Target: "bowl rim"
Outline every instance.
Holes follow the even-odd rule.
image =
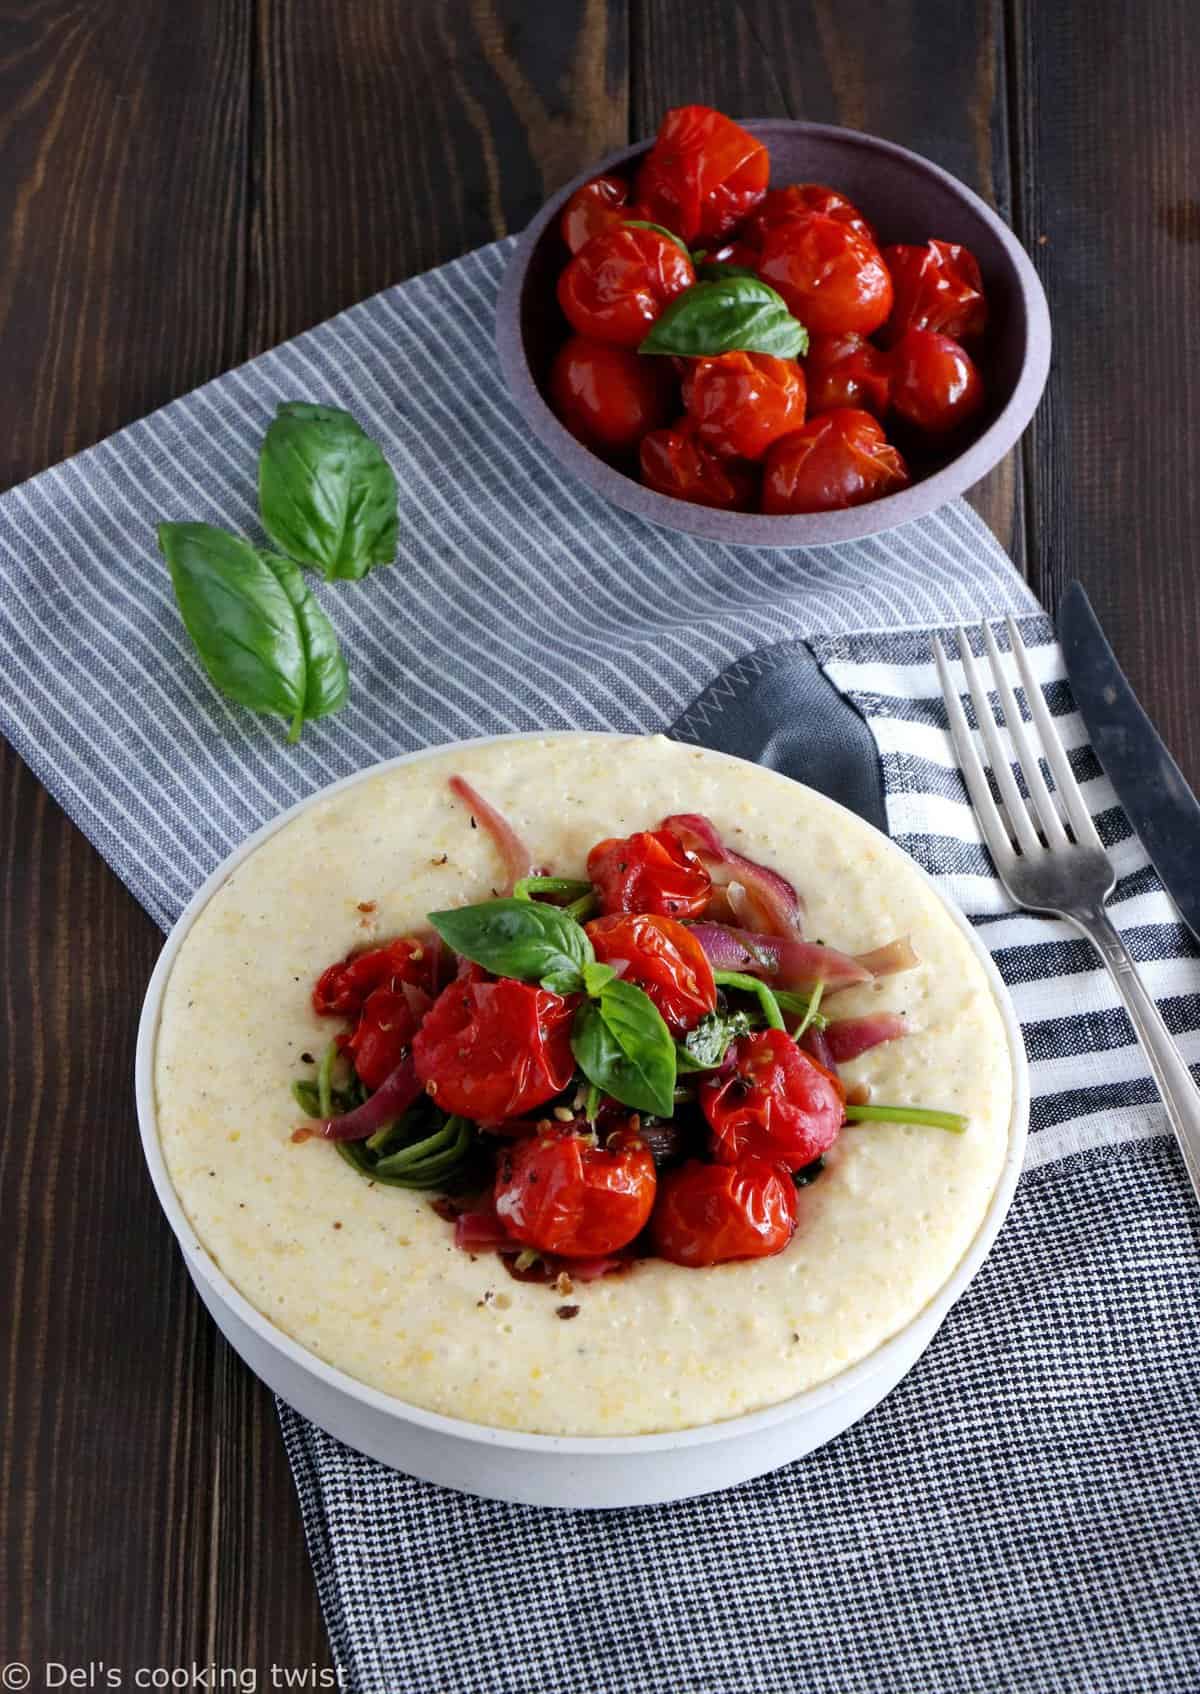
[[[347,788],[396,768],[454,752],[514,741],[553,739],[630,740],[623,732],[577,731],[569,732],[518,732],[469,738],[417,750],[371,765],[318,789],[265,822],[225,857],[193,895],[167,936],[147,986],[139,1022],[135,1056],[135,1098],[142,1148],[155,1193],[190,1271],[264,1343],[326,1387],[396,1421],[473,1443],[550,1455],[627,1456],[738,1439],[799,1417],[852,1393],[884,1369],[921,1326],[928,1326],[928,1340],[979,1269],[1006,1218],[1023,1165],[1030,1101],[1027,1055],[1015,1009],[993,960],[966,917],[946,899],[928,873],[888,836],[866,824],[893,853],[918,872],[968,941],[984,969],[1003,1020],[1012,1066],[1013,1096],[1005,1157],[986,1211],[970,1243],[947,1281],[900,1329],[863,1358],[820,1384],[770,1405],[730,1418],[676,1430],[633,1435],[554,1435],[488,1425],[426,1409],[375,1388],[321,1359],[262,1314],[222,1271],[193,1228],[168,1173],[158,1134],[154,1079],[154,1058],[163,996],[175,958],[201,911],[250,853],[308,808]],[[724,753],[717,755],[737,765],[754,763]],[[822,794],[826,803],[848,810]]]
[[[810,514],[714,513],[713,509],[658,493],[615,469],[571,435],[546,402],[530,371],[521,334],[521,300],[530,259],[541,237],[572,193],[596,176],[627,164],[652,145],[653,136],[612,152],[578,174],[547,201],[522,232],[506,265],[496,304],[496,344],[502,371],[511,395],[528,426],[569,471],[624,510],[669,529],[710,537],[715,516],[737,521],[737,533],[724,538],[726,545],[786,547],[822,546],[864,539],[927,515],[978,482],[1015,445],[1032,418],[1047,381],[1051,354],[1051,323],[1046,295],[1029,255],[1007,223],[972,189],[939,165],[908,148],[861,130],[800,120],[746,117],[735,120],[763,140],[773,131],[799,132],[891,157],[917,175],[938,181],[990,227],[1012,266],[1024,313],[1024,353],[1018,378],[1006,404],[984,432],[937,472],[881,499],[839,511]],[[810,541],[796,526],[820,525],[821,534]]]

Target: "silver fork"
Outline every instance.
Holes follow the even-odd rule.
[[[1014,621],[1005,620],[1032,719],[1031,726],[1022,717],[990,626],[981,627],[995,689],[1031,804],[1020,793],[989,699],[987,684],[962,628],[957,629],[958,648],[972,702],[1003,809],[996,804],[940,640],[934,636],[933,646],[954,744],[980,826],[1002,883],[1018,906],[1066,919],[1093,944],[1113,979],[1145,1053],[1198,1199],[1200,1195],[1200,1093],[1105,905],[1117,879],[1087,809]],[[1042,775],[1039,753],[1054,778],[1053,796]]]

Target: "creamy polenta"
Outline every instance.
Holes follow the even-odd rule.
[[[1004,1163],[1013,1094],[1013,1061],[992,987],[968,941],[909,860],[865,824],[816,793],[747,763],[661,739],[558,735],[474,745],[376,773],[315,801],[241,862],[202,910],[180,948],[164,993],[154,1060],[158,1129],[170,1176],[198,1238],[223,1272],[262,1314],[324,1361],[407,1402],[480,1423],[546,1433],[622,1434],[681,1429],[764,1407],[824,1381],[867,1355],[914,1317],[948,1279],[981,1224]],[[729,845],[787,875],[806,899],[808,936],[854,954],[908,934],[921,960],[917,969],[839,994],[837,1015],[903,1011],[912,1032],[842,1067],[847,1082],[867,1082],[875,1100],[960,1111],[970,1119],[965,1135],[899,1124],[847,1126],[814,1184],[801,1190],[798,1232],[778,1257],[696,1270],[647,1259],[628,1274],[574,1286],[575,1317],[563,1322],[554,1288],[512,1280],[495,1254],[466,1255],[425,1194],[369,1184],[321,1140],[291,1141],[299,1116],[289,1085],[327,1041],[329,1026],[311,1011],[310,988],[322,968],[354,948],[422,927],[426,912],[487,899],[503,878],[494,847],[446,786],[458,771],[509,818],[544,866],[579,877],[589,847],[601,838],[655,827],[666,813],[707,813]]]

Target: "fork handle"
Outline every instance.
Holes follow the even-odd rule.
[[[1194,1189],[1200,1200],[1200,1093],[1126,945],[1103,905],[1084,913],[1072,914],[1072,920],[1097,948],[1119,992],[1150,1066]]]

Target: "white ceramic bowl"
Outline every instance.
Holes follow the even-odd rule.
[[[661,1503],[722,1489],[772,1470],[819,1447],[855,1423],[892,1389],[912,1367],[984,1260],[1006,1216],[1023,1162],[1029,1100],[1026,1058],[1019,1023],[990,956],[959,911],[946,908],[972,945],[991,983],[1005,1023],[1013,1070],[1013,1105],[1006,1159],[989,1208],[968,1251],[938,1295],[896,1335],[859,1363],[816,1388],[754,1413],[673,1433],[614,1437],[562,1437],[495,1428],[430,1412],[374,1389],[325,1363],[281,1331],[249,1303],[227,1279],[194,1233],[169,1178],[158,1138],[154,1083],[154,1053],[164,989],[177,952],[202,908],[238,865],[268,837],[317,799],[390,768],[454,749],[448,746],[403,756],[349,777],[279,815],[239,846],[197,891],[165,943],[147,991],[140,1023],[136,1059],[136,1097],[142,1141],[151,1179],[200,1297],[222,1333],[251,1369],[290,1405],[344,1443],[401,1472],[484,1498],[563,1508],[617,1507]],[[899,848],[887,841],[887,849],[912,864]]]

